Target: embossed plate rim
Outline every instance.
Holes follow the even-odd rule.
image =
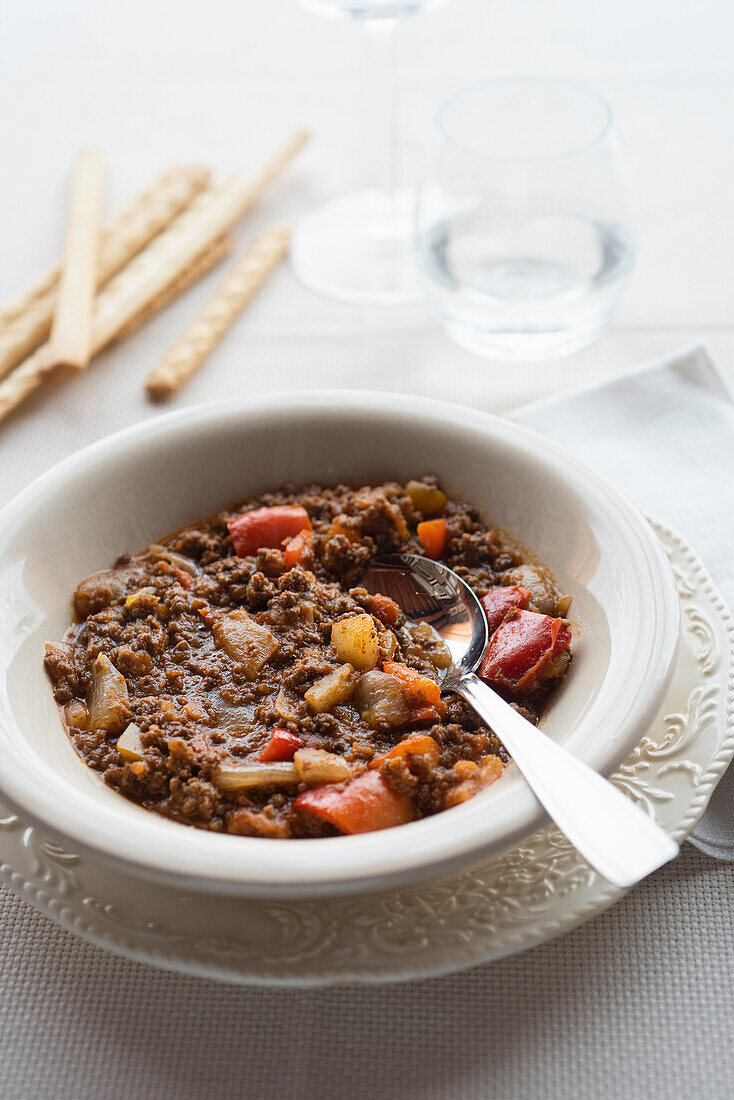
[[[361,918],[362,950],[379,947],[369,939],[364,913],[381,905],[388,914],[407,900],[411,917],[431,919],[427,897],[443,890],[461,912],[462,899],[454,893],[467,885],[481,895],[481,873],[488,868],[507,866],[527,860],[532,870],[533,853],[545,844],[563,869],[553,903],[533,921],[483,941],[470,928],[463,956],[441,946],[441,934],[419,962],[401,966],[401,947],[382,944],[383,958],[370,960],[360,968],[337,969],[339,944],[319,927],[318,915],[310,917],[315,930],[314,949],[308,957],[312,969],[299,972],[297,955],[276,944],[270,956],[286,971],[256,971],[246,957],[268,960],[267,952],[251,942],[246,951],[244,941],[193,938],[185,933],[170,932],[141,915],[136,926],[121,924],[116,908],[95,896],[79,897],[84,891],[76,875],[86,868],[98,876],[115,874],[65,851],[12,816],[0,819],[0,876],[13,890],[66,929],[99,946],[160,968],[244,984],[295,987],[379,983],[433,977],[471,967],[539,944],[573,928],[606,909],[626,892],[601,883],[552,827],[474,868],[436,880],[376,895],[303,902],[257,902],[240,899],[241,907],[268,907],[268,917],[288,931],[294,920],[306,924],[306,914],[333,909],[332,926]],[[659,520],[649,520],[672,559],[680,556],[697,583],[692,591],[678,569],[676,581],[682,605],[698,594],[715,613],[720,634],[728,641],[727,660],[716,663],[706,651],[705,636],[696,657],[702,674],[712,680],[708,688],[687,686],[688,704],[701,702],[705,715],[699,733],[713,722],[711,693],[715,684],[724,689],[715,711],[723,731],[715,752],[698,771],[693,799],[683,799],[685,812],[669,831],[681,841],[701,816],[717,782],[734,753],[734,622],[700,558],[685,539]],[[691,762],[670,760],[675,743],[675,722],[685,716],[669,716],[667,741],[646,746],[652,757],[668,761],[662,768],[686,768]],[[701,611],[682,616],[681,633],[700,638]],[[649,738],[644,739],[615,778],[630,791],[637,792],[625,771]],[[566,894],[585,888],[587,900],[569,909],[563,907]],[[140,893],[133,904],[142,910],[149,884],[137,880]],[[665,782],[659,784],[659,796],[676,801]],[[196,895],[196,903],[217,905],[218,898]],[[679,675],[677,670],[668,697],[674,696]],[[511,906],[517,901],[508,894],[500,900]],[[445,917],[434,915],[437,925],[446,923]],[[17,869],[25,860],[31,872]],[[186,896],[170,889],[171,898]],[[329,961],[329,950],[338,954]]]

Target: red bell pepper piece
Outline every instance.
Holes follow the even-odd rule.
[[[343,833],[354,834],[375,831],[407,823],[416,817],[416,811],[410,799],[390,786],[377,770],[367,770],[344,785],[332,784],[321,784],[302,793],[293,802],[294,809],[311,814],[333,825]]]
[[[280,548],[285,540],[291,539],[305,529],[311,530],[311,522],[305,509],[296,505],[278,505],[254,510],[233,518],[228,523],[228,528],[236,554],[243,557],[256,553],[260,548]]]
[[[283,728],[274,727],[269,741],[257,755],[257,759],[262,762],[270,762],[289,761],[293,760],[295,752],[304,745],[304,741],[298,736]]]
[[[514,608],[526,609],[530,598],[530,592],[525,588],[519,586],[509,587],[492,588],[480,601],[484,610],[488,626],[488,634],[490,638],[500,625],[508,611]]]
[[[435,519],[422,522],[417,525],[417,534],[426,552],[427,556],[435,560],[440,559],[444,552],[447,539],[447,528],[445,519]]]
[[[294,537],[290,539],[285,548],[284,555],[285,564],[288,569],[292,568],[296,565],[302,563],[307,553],[311,546],[311,540],[312,532],[310,528],[304,528]]]
[[[446,704],[442,699],[440,686],[434,680],[399,662],[383,661],[383,670],[397,679],[401,685],[413,711],[410,721],[414,722],[440,718],[445,714]]]
[[[569,648],[572,634],[561,618],[554,618],[525,610],[516,609],[508,612],[504,620],[494,634],[483,656],[478,675],[488,683],[510,687],[514,691],[524,692],[532,689],[542,677],[542,673],[550,660]]]

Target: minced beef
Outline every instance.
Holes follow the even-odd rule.
[[[543,567],[529,564],[486,523],[471,504],[446,498],[433,477],[421,481],[359,488],[285,487],[191,525],[138,554],[121,556],[114,568],[85,578],[74,593],[75,620],[62,642],[48,645],[45,665],[69,736],[81,758],[113,788],[148,809],[192,826],[242,835],[284,838],[363,831],[344,817],[312,809],[300,796],[314,788],[300,762],[297,777],[236,788],[222,781],[223,769],[261,764],[259,757],[278,729],[303,750],[322,750],[348,774],[331,782],[337,794],[371,770],[376,773],[372,786],[385,784],[398,816],[385,823],[433,814],[470,796],[499,774],[508,757],[499,741],[462,699],[451,695],[438,707],[404,712],[403,720],[372,721],[364,698],[365,672],[352,669],[346,694],[322,711],[305,698],[312,687],[345,665],[330,639],[336,621],[370,616],[380,646],[376,672],[386,660],[405,666],[418,684],[440,679],[439,645],[407,623],[396,607],[360,588],[360,578],[373,556],[397,550],[425,554],[418,525],[439,518],[445,537],[441,558],[482,596],[519,576],[543,594],[544,610],[564,617],[568,605]],[[303,507],[311,524],[294,563],[286,541],[238,556],[227,523],[246,512],[285,505]],[[553,658],[550,672],[520,694],[501,686],[500,691],[535,722],[570,661],[567,651]],[[222,623],[239,624],[238,613],[273,649],[257,671],[222,644]],[[105,673],[109,689],[126,697],[113,714],[97,680]],[[133,750],[124,753],[118,743],[126,728],[138,737]],[[386,755],[410,736],[416,751]],[[279,758],[276,771],[294,770],[286,755]]]

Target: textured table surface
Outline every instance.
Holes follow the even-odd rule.
[[[262,993],[166,974],[107,955],[61,931],[5,890],[0,890],[0,1091],[7,1098],[202,1097],[217,1093],[315,1098],[650,1097],[731,1095],[734,1061],[730,1035],[734,1003],[734,869],[686,847],[679,858],[587,926],[528,954],[451,978],[386,989]],[[726,377],[734,379],[734,252],[731,248],[734,93],[730,54],[734,15],[724,0],[579,5],[571,0],[455,0],[401,31],[404,130],[411,150],[423,147],[431,112],[445,94],[476,79],[513,72],[554,73],[590,82],[613,101],[622,128],[640,229],[639,261],[615,326],[593,347],[557,364],[503,367],[478,360],[445,341],[421,307],[383,312],[338,306],[309,294],[282,271],[191,385],[176,398],[175,407],[226,395],[307,385],[398,390],[449,398],[494,411],[613,374],[703,337]],[[190,0],[132,0],[123,6],[40,1],[0,8],[0,138],[5,155],[0,182],[0,301],[61,249],[66,169],[76,146],[95,142],[105,148],[111,180],[110,209],[173,159],[202,159],[226,170],[245,165],[294,124],[312,127],[316,139],[300,162],[241,231],[239,249],[269,220],[291,215],[359,178],[379,130],[364,38],[358,29],[316,18],[287,0],[255,5],[212,0],[204,8]],[[59,459],[110,431],[156,413],[140,392],[143,378],[221,276],[216,274],[127,343],[96,361],[85,376],[40,395],[0,430],[0,504]]]

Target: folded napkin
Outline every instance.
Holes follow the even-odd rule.
[[[704,348],[699,346],[589,389],[542,400],[513,411],[509,417],[562,444],[626,490],[650,512],[671,525],[689,540],[703,559],[729,608],[734,608],[734,404],[730,392]],[[734,861],[734,770],[731,766],[718,785],[706,812],[689,839],[709,855]]]

